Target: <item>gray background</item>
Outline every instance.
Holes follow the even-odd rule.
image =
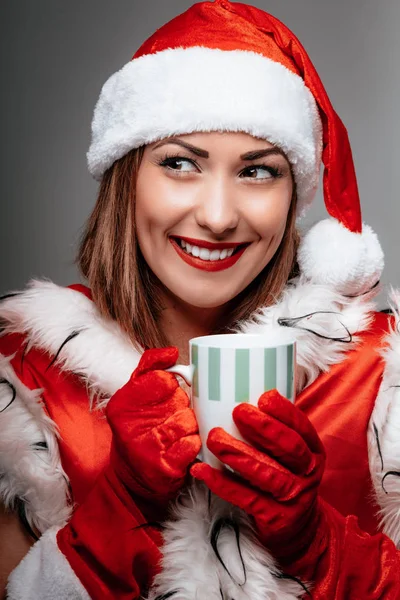
[[[32,277],[48,277],[59,284],[68,284],[79,280],[74,258],[81,228],[95,202],[97,185],[87,172],[85,155],[89,142],[92,111],[102,85],[108,76],[125,64],[140,44],[159,26],[192,4],[192,0],[69,0],[2,0],[0,11],[1,34],[0,45],[2,84],[0,115],[2,136],[0,248],[1,254],[0,291],[20,288]],[[398,101],[400,93],[400,73],[398,67],[400,52],[400,0],[254,0],[253,4],[273,14],[293,29],[310,54],[337,111],[348,128],[354,155],[363,207],[364,220],[378,233],[386,254],[385,282],[400,286],[400,270],[397,266],[398,243],[397,226],[400,215],[397,178],[400,172]],[[308,219],[308,224],[326,216],[320,195]]]

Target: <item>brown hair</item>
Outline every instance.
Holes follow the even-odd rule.
[[[138,349],[167,346],[169,341],[160,329],[157,320],[161,310],[159,290],[162,284],[148,266],[140,250],[135,233],[135,220],[134,215],[136,179],[144,151],[144,146],[131,151],[112,165],[105,173],[101,182],[97,202],[83,232],[77,259],[81,271],[88,281],[94,302],[103,316],[116,320]],[[278,299],[288,279],[295,274],[298,236],[295,226],[296,214],[296,194],[295,189],[282,242],[269,264],[232,302],[224,323],[218,328],[218,332],[228,331],[236,323],[249,317],[258,307],[271,305]]]

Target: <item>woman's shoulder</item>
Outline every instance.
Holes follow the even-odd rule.
[[[16,291],[2,296],[0,300],[0,321],[1,325],[0,344],[1,369],[11,372],[18,385],[24,386],[31,390],[47,387],[47,382],[51,375],[50,366],[58,360],[61,348],[68,338],[72,339],[78,330],[91,303],[89,290],[83,286],[61,287],[47,280],[32,280],[24,290]]]
[[[0,502],[9,510],[19,512],[22,521],[28,529],[42,532],[52,525],[60,524],[66,520],[70,511],[68,504],[68,481],[61,465],[57,440],[57,425],[51,418],[45,408],[42,398],[42,389],[37,380],[38,368],[42,354],[40,350],[30,347],[30,329],[27,322],[34,321],[32,306],[32,289],[25,292],[14,292],[3,297],[0,301],[0,316],[2,331],[0,340]],[[39,360],[33,359],[36,354]]]
[[[50,376],[50,367],[56,366],[61,372],[75,374],[89,387],[93,394],[106,397],[111,395],[125,383],[126,383],[141,357],[117,323],[103,317],[92,300],[89,288],[78,283],[64,288],[48,280],[42,281],[35,280],[30,283],[25,290],[4,296],[0,303],[0,320],[3,326],[3,334],[0,340],[0,353],[4,356],[9,356],[16,352],[24,362],[28,359],[36,365],[43,375]],[[18,357],[14,358],[14,364],[18,366]]]

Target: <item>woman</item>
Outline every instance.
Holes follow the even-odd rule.
[[[2,551],[3,570],[9,574],[7,598],[176,598],[291,599],[311,595],[316,598],[400,598],[397,482],[396,387],[398,383],[396,318],[374,312],[373,298],[384,261],[375,235],[361,221],[356,181],[346,130],[332,108],[312,63],[294,35],[276,19],[251,6],[219,0],[196,4],[156,32],[125,67],[106,81],[94,114],[92,143],[88,155],[90,172],[101,181],[98,200],[80,247],[79,264],[91,287],[76,285],[65,289],[48,282],[33,282],[26,291],[3,297],[0,308],[5,334],[2,341],[1,471],[0,490],[4,505],[15,510],[33,538],[22,546],[13,564]],[[257,407],[241,403],[232,415],[246,442],[237,441],[219,428],[211,431],[206,444],[232,471],[219,472],[196,460],[200,445],[196,420],[183,387],[166,369],[187,359],[188,340],[197,335],[234,330],[267,334],[290,326],[298,343],[298,396],[294,407],[274,390],[262,396]],[[321,155],[325,166],[324,197],[331,219],[317,225],[298,243],[295,219],[311,204],[317,184]]]

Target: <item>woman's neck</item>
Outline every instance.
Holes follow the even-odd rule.
[[[228,305],[212,308],[200,308],[189,305],[177,298],[165,298],[164,307],[159,317],[159,324],[170,345],[176,346],[179,350],[179,362],[186,364],[189,362],[189,339],[200,336],[208,335],[220,327],[226,314],[228,309]]]

